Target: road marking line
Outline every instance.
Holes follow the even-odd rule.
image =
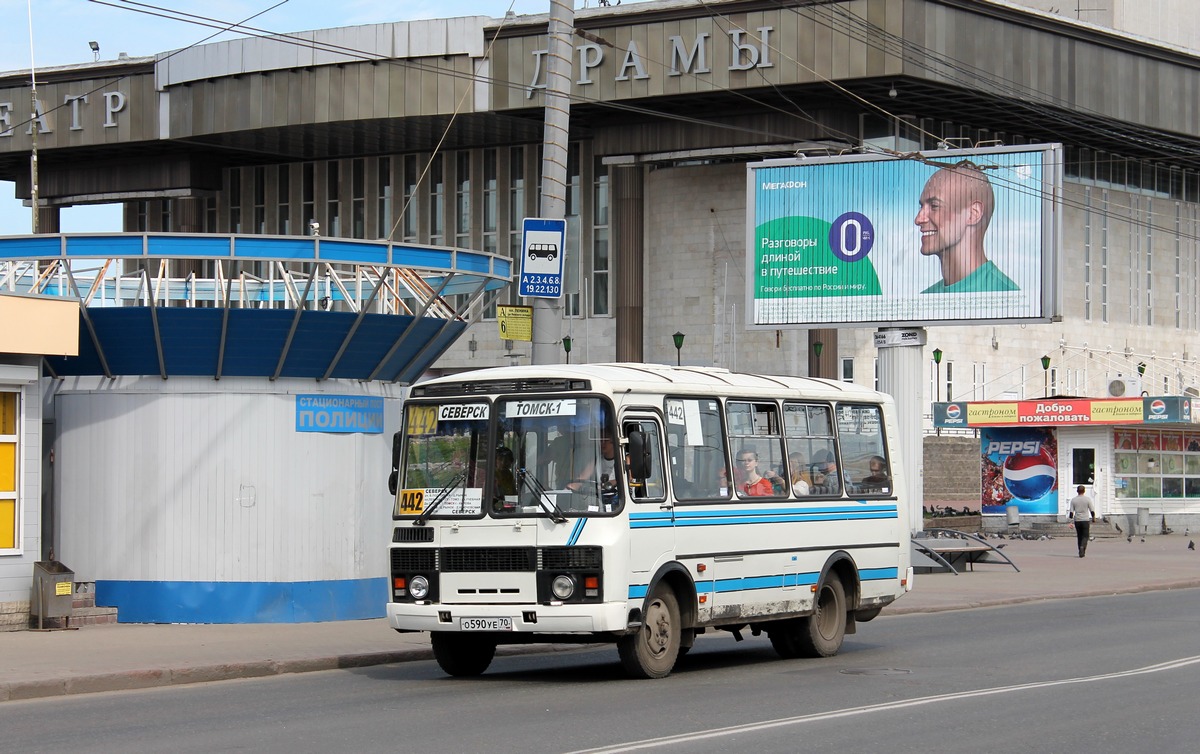
[[[1093,676],[1046,681],[923,697],[914,699],[778,719],[625,743],[604,747],[576,751],[568,754],[613,754],[672,746],[737,734],[856,716],[877,712],[896,710],[967,698],[992,696],[1020,691],[1067,685],[1090,683],[1173,670],[1200,663],[1200,656],[1193,656],[1135,669]]]

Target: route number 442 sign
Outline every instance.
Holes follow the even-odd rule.
[[[566,224],[565,219],[524,218],[523,223],[523,240],[518,295],[524,297],[560,298],[562,294]]]

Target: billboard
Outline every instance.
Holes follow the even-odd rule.
[[[875,155],[772,161],[748,165],[747,274],[748,327],[767,329],[819,326],[922,326],[938,324],[1048,322],[1060,315],[1059,275],[1060,218],[1054,203],[1063,182],[1060,144],[913,153],[903,158]]]

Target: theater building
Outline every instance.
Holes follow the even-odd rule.
[[[1055,255],[1054,305],[1036,319],[933,323],[928,328],[917,393],[925,426],[932,431],[931,404],[1025,400],[1056,395],[1113,398],[1114,383],[1164,398],[1194,395],[1200,387],[1200,60],[1187,37],[1193,23],[1182,16],[1130,27],[1127,2],[1092,20],[1071,19],[1039,4],[987,0],[855,0],[855,2],[665,1],[582,9],[575,12],[565,193],[567,224],[563,333],[571,339],[573,361],[670,361],[878,383],[876,332],[886,321],[868,325],[751,327],[747,165],[773,159],[870,153],[904,160],[924,151],[972,156],[972,148],[1060,144],[1062,183],[1052,188],[1059,233],[1046,252]],[[121,203],[125,232],[295,239],[315,229],[324,238],[479,252],[491,261],[520,259],[522,218],[537,217],[546,83],[547,16],[479,16],[321,30],[201,45],[160,55],[74,64],[37,71],[38,111],[30,122],[28,70],[0,74],[0,179],[14,181],[18,197],[31,200],[30,155],[37,126],[39,232],[56,233],[60,208],[85,203]],[[514,288],[445,290],[433,296],[462,323],[422,369],[426,374],[529,361],[531,344],[499,337],[495,307],[528,302]],[[171,261],[163,275],[185,281],[227,279],[227,272],[212,254]],[[1200,521],[1200,488],[1193,498],[1185,463],[1182,498],[1171,500],[1172,517]],[[78,406],[113,382],[92,360]],[[366,375],[367,393],[401,387],[417,377]],[[137,580],[220,580],[216,570],[168,579],[150,566]],[[72,564],[88,580],[102,580],[99,552]],[[152,361],[138,391],[171,387]],[[1095,490],[1103,506],[1121,495],[1113,477]],[[350,570],[355,580],[373,578],[374,566]],[[913,223],[911,245],[915,270],[920,233]],[[268,279],[272,264],[241,270]],[[349,306],[330,295],[330,314]]]

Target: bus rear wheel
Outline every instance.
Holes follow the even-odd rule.
[[[801,620],[803,630],[799,631],[797,637],[800,651],[805,657],[830,657],[836,655],[843,644],[847,622],[846,599],[843,586],[838,576],[830,572],[824,581],[816,596],[813,614]]]
[[[476,677],[486,671],[495,655],[497,643],[482,638],[444,632],[433,632],[431,636],[431,644],[435,659],[444,672],[454,677]]]
[[[847,619],[845,592],[840,580],[835,574],[829,574],[818,591],[814,606],[814,612],[810,616],[779,621],[768,629],[768,636],[774,649],[781,658],[788,659],[803,657],[829,657],[837,654],[844,640]]]
[[[642,624],[637,632],[621,637],[618,642],[618,651],[624,669],[632,677],[649,679],[666,677],[671,671],[680,653],[682,627],[678,603],[674,594],[669,588],[658,587],[647,602]]]

